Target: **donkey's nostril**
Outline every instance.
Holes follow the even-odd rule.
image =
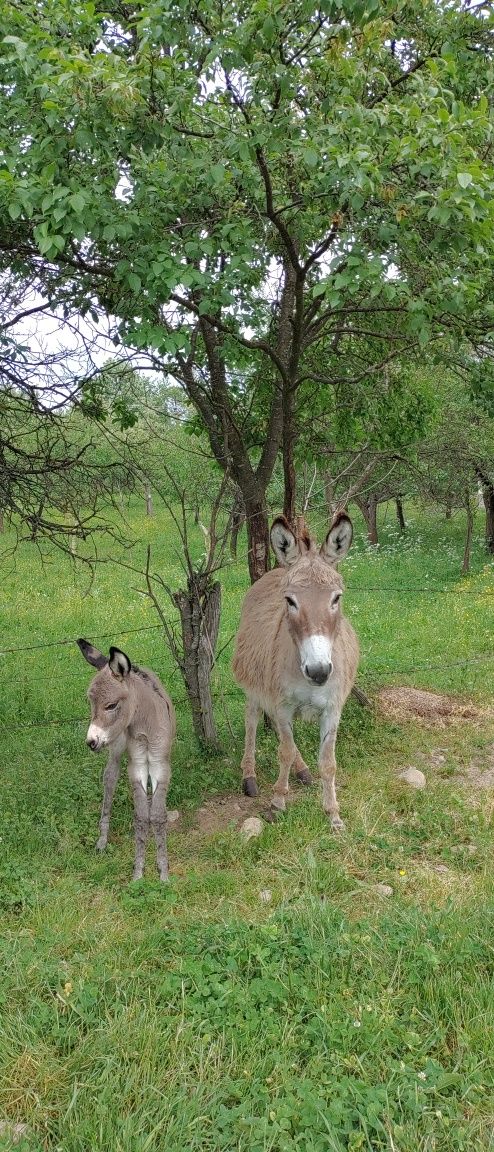
[[[305,673],[308,679],[309,679],[314,683],[318,685],[323,685],[326,681],[331,673],[332,669],[332,665],[329,661],[329,663],[309,665],[307,664],[305,668]]]
[[[89,748],[94,751],[97,749],[98,743],[96,739],[92,738],[88,738],[86,742]]]

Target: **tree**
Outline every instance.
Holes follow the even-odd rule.
[[[19,325],[28,318],[46,316],[47,309],[40,300],[33,300],[27,310],[18,302],[11,282],[3,281],[0,302],[0,502],[2,530],[6,519],[13,525],[17,539],[26,537],[40,545],[46,540],[73,554],[78,540],[85,544],[81,554],[88,561],[95,558],[97,537],[107,530],[118,536],[114,518],[107,515],[119,486],[131,482],[124,462],[107,448],[101,456],[95,431],[80,419],[74,419],[74,400],[83,395],[88,369],[86,360],[83,373],[75,349],[46,348],[28,334],[19,335]],[[12,547],[10,537],[6,547]]]
[[[261,575],[269,561],[265,494],[279,451],[283,460],[286,516],[295,518],[299,400],[320,387],[329,392],[363,386],[371,392],[385,365],[433,345],[438,356],[454,342],[489,348],[494,199],[488,89],[492,82],[491,12],[488,6],[416,0],[406,4],[326,0],[322,5],[300,0],[297,4],[176,1],[173,5],[82,3],[71,8],[57,0],[41,14],[35,0],[5,6],[1,114],[3,228],[0,232],[0,253],[20,280],[35,276],[47,299],[90,309],[95,301],[117,320],[121,340],[154,352],[157,363],[173,373],[200,415],[216,459],[240,489],[246,510],[251,578]],[[332,348],[325,361],[316,352]]]

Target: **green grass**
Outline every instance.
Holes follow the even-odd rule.
[[[221,655],[213,683],[223,753],[207,758],[195,745],[183,689],[137,575],[108,562],[98,568],[93,582],[58,555],[48,555],[43,566],[32,546],[23,545],[14,559],[4,560],[0,602],[2,766],[0,782],[0,1150],[13,1146],[7,1122],[27,1124],[24,1152],[218,1152],[453,1152],[494,1149],[494,1062],[492,794],[460,783],[469,763],[491,764],[493,733],[488,719],[436,729],[418,723],[390,721],[348,702],[338,739],[339,799],[348,830],[339,839],[330,833],[315,789],[300,791],[282,822],[266,828],[261,839],[241,847],[233,826],[206,837],[194,827],[193,809],[213,795],[237,790],[242,743],[242,700],[229,671],[231,644],[246,583],[245,559],[224,569]],[[479,522],[470,577],[461,579],[462,523],[419,513],[401,541],[390,518],[382,521],[380,548],[369,549],[358,523],[354,550],[344,566],[346,611],[356,626],[362,646],[361,683],[371,694],[384,683],[412,684],[490,704],[493,676],[494,571],[483,553]],[[7,650],[81,635],[107,649],[112,642],[161,673],[176,703],[179,723],[169,802],[184,815],[169,835],[170,885],[155,881],[151,848],[145,881],[131,885],[132,810],[125,780],[116,794],[109,851],[100,859],[94,852],[100,803],[102,762],[84,748],[90,671],[73,643],[12,653]],[[128,512],[136,543],[131,558],[138,565],[151,541],[154,567],[175,587],[181,579],[172,521],[160,510],[147,522],[136,506]],[[275,744],[270,732],[260,732],[260,782],[266,799],[275,776]],[[409,763],[424,769],[428,783],[424,792],[410,792],[396,776]],[[317,754],[317,729],[306,725],[299,729],[300,747],[312,764]],[[385,883],[394,890],[386,899],[375,886]]]

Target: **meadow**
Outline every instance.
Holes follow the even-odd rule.
[[[358,516],[353,549],[342,567],[345,609],[360,638],[362,657],[358,682],[375,704],[384,685],[407,685],[451,695],[467,707],[467,714],[448,723],[363,708],[352,698],[345,707],[337,744],[337,786],[346,833],[332,835],[319,803],[318,788],[294,788],[287,816],[248,843],[241,842],[234,817],[243,737],[243,701],[230,672],[233,639],[248,578],[244,551],[222,570],[223,617],[213,684],[221,752],[209,757],[195,744],[185,691],[140,576],[115,560],[141,568],[150,542],[153,566],[174,589],[183,581],[176,532],[168,513],[157,505],[152,519],[134,502],[126,513],[133,546],[118,553],[112,544],[93,576],[63,555],[25,543],[12,554],[4,534],[0,596],[0,724],[3,750],[0,777],[0,1150],[16,1147],[28,1152],[385,1152],[478,1152],[494,1147],[494,956],[492,826],[494,769],[494,566],[485,553],[479,515],[469,576],[460,576],[464,524],[427,510],[407,507],[408,531],[400,536],[390,507],[382,510],[379,547],[369,548]],[[95,854],[103,761],[86,750],[88,668],[73,641],[82,635],[106,652],[112,643],[160,674],[176,704],[178,722],[169,805],[181,814],[169,833],[170,884],[157,882],[151,845],[144,881],[129,883],[133,854],[131,801],[125,776],[116,795],[107,854]],[[263,803],[276,774],[276,741],[266,729],[259,736],[259,776]],[[317,726],[300,725],[297,736],[304,758],[313,766],[317,755]],[[410,764],[425,771],[427,787],[413,792],[397,775]],[[219,818],[206,829],[197,815],[205,807]],[[317,512],[311,525],[322,534],[325,518]]]

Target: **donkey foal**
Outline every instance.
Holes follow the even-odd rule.
[[[97,848],[102,851],[106,848],[112,803],[120,771],[121,758],[125,751],[128,755],[128,772],[133,794],[135,826],[135,856],[133,880],[143,877],[146,844],[151,828],[156,842],[158,872],[164,882],[168,876],[168,863],[166,841],[166,798],[171,775],[170,756],[176,728],[175,713],[170,699],[158,678],[152,671],[132,665],[125,653],[111,646],[109,660],[83,638],[76,641],[86,661],[99,670],[90,683],[88,697],[91,707],[91,722],[88,729],[86,743],[95,752],[109,747],[109,757],[103,775],[104,791]],[[150,795],[148,795],[148,778],[150,782]]]

